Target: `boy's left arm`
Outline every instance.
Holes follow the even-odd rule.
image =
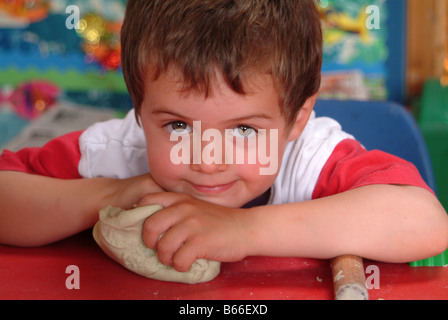
[[[225,262],[236,261],[250,255],[277,256],[291,256],[328,259],[344,254],[354,254],[370,259],[388,262],[407,262],[436,255],[448,248],[448,216],[436,197],[430,192],[422,188],[410,186],[384,185],[364,186],[334,195],[304,202],[256,207],[249,209],[239,209],[223,207],[202,201],[183,194],[164,193],[149,195],[140,204],[160,203],[166,208],[146,220],[143,238],[149,248],[157,248],[160,260],[167,265],[172,265],[180,271],[186,271],[196,259],[203,258]]]
[[[369,259],[387,262],[408,262],[436,255],[448,248],[448,216],[436,197],[428,191],[422,188],[411,186],[385,185],[369,185],[326,197],[301,203],[281,205],[276,208],[261,208],[257,215],[263,215],[272,209],[283,218],[271,221],[271,227],[264,232],[265,237],[257,237],[258,241],[257,246],[266,250],[262,254],[272,255],[278,253],[283,256],[302,256],[318,258],[331,258],[345,254],[355,254]],[[278,236],[275,246],[269,245]],[[262,222],[263,218],[257,218],[253,220]],[[283,230],[284,238],[281,233],[274,233]]]

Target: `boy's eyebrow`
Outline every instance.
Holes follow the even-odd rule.
[[[262,119],[269,120],[273,117],[263,113],[254,113],[256,114],[251,114],[244,116],[227,120],[226,122],[237,122],[256,119]],[[185,119],[192,121],[195,120],[191,118],[182,114],[175,112],[163,107],[156,107],[150,112],[155,115],[160,114],[165,114],[180,118]]]
[[[151,114],[156,115],[161,114],[165,114],[180,118],[192,120],[190,118],[186,116],[175,112],[168,109],[164,107],[155,107],[152,111],[151,109]]]
[[[229,122],[234,122],[250,120],[257,119],[263,119],[268,120],[272,119],[272,117],[268,115],[261,113],[255,113],[257,114],[252,114],[245,116],[237,118],[231,119],[230,118]]]

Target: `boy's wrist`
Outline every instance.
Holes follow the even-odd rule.
[[[263,237],[263,235],[260,235],[260,226],[259,222],[260,214],[260,207],[255,207],[248,209],[244,209],[243,213],[241,217],[241,222],[245,231],[245,237],[247,240],[247,256],[254,256],[263,255],[263,246],[259,239]]]

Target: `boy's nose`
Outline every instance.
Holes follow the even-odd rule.
[[[200,171],[206,173],[212,173],[226,170],[228,165],[227,166],[226,161],[225,150],[221,149],[221,144],[208,144],[203,142],[200,149],[193,150],[191,161],[191,169],[195,171]]]
[[[225,171],[227,169],[228,165],[224,163],[214,163],[216,162],[208,163],[204,162],[202,158],[201,163],[197,164],[192,163],[190,166],[193,171],[201,172],[210,174],[212,173]]]
[[[205,173],[211,173],[223,171],[227,169],[228,165],[226,162],[226,151],[224,147],[224,143],[221,141],[217,143],[213,142],[203,141],[196,141],[196,145],[193,141],[193,145],[190,155],[191,153],[190,165],[192,170]],[[221,134],[218,131],[217,134]]]

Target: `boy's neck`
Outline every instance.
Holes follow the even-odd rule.
[[[268,189],[268,190],[258,197],[252,200],[243,206],[242,208],[249,208],[264,205],[266,205],[268,202],[269,201],[271,188]]]

